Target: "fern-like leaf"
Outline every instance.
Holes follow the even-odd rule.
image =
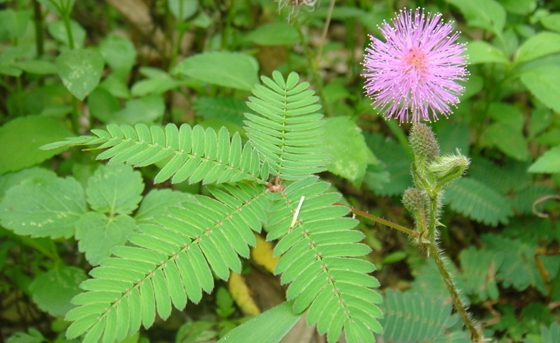
[[[503,254],[497,251],[479,250],[471,246],[470,248],[461,251],[460,257],[461,265],[463,272],[460,276],[463,280],[463,291],[468,294],[475,297],[480,301],[484,301],[488,299],[496,300],[500,294],[497,285],[496,274],[502,263],[503,259]]]
[[[385,315],[383,321],[382,320],[384,329],[383,338],[385,342],[397,343],[434,342],[470,342],[468,336],[463,332],[454,333],[453,337],[447,332],[449,328],[455,324],[458,320],[457,316],[451,316],[451,303],[443,303],[443,298],[435,298],[418,293],[410,292],[405,293],[388,289],[385,296],[385,301],[383,307]]]
[[[543,282],[535,263],[535,252],[537,249],[537,244],[504,237],[493,234],[487,234],[482,236],[482,240],[486,245],[485,250],[492,252],[501,252],[504,257],[499,269],[496,274],[497,280],[501,282],[504,287],[508,287],[512,286],[521,292],[531,285],[536,286]]]
[[[214,286],[213,272],[222,279],[227,279],[231,270],[241,272],[239,256],[250,257],[249,245],[256,245],[253,231],[260,231],[268,204],[265,195],[269,190],[263,186],[241,184],[237,187],[231,186],[213,189],[214,194],[223,202],[204,196],[195,196],[194,201],[169,209],[170,215],[155,218],[159,225],[149,224],[139,224],[138,231],[129,237],[130,246],[123,246],[112,249],[113,256],[102,261],[101,265],[90,272],[93,278],[83,282],[81,286],[86,292],[79,294],[72,301],[79,306],[68,312],[66,319],[74,322],[67,330],[67,338],[72,339],[85,334],[83,342],[95,342],[101,339],[105,342],[114,342],[138,331],[142,324],[146,329],[153,324],[156,314],[165,319],[170,315],[172,306],[180,309],[184,308],[188,300],[197,303],[202,298],[202,291],[211,292]]]
[[[241,180],[268,180],[267,168],[261,163],[258,153],[248,144],[242,147],[241,137],[235,133],[231,139],[227,129],[223,128],[217,133],[214,129],[210,128],[205,129],[198,125],[192,127],[184,123],[179,129],[171,123],[164,128],[156,125],[149,127],[144,124],[137,124],[133,126],[112,124],[107,126],[107,131],[96,129],[91,132],[96,136],[85,136],[69,138],[65,141],[46,145],[42,149],[51,149],[62,146],[93,145],[99,145],[96,149],[107,149],[97,156],[98,159],[110,159],[110,163],[126,163],[136,167],[143,167],[168,159],[165,165],[155,177],[154,182],[159,183],[170,179],[174,184],[187,180],[191,183],[199,182],[208,183],[234,182]]]
[[[291,283],[287,291],[287,300],[294,300],[294,312],[300,313],[308,308],[307,319],[308,324],[316,324],[320,333],[327,333],[328,342],[336,342],[344,328],[348,342],[373,342],[373,332],[382,332],[378,319],[383,315],[376,304],[381,302],[381,296],[372,289],[379,286],[378,280],[367,274],[375,269],[372,264],[360,258],[369,253],[371,248],[359,242],[365,237],[360,231],[352,230],[358,223],[353,219],[344,216],[349,212],[346,207],[333,205],[340,199],[340,194],[328,190],[329,184],[320,181],[315,177],[309,177],[293,183],[280,193],[269,193],[274,202],[266,228],[269,240],[280,239],[274,250],[275,255],[282,255],[274,272],[281,274],[282,283]]]
[[[429,258],[422,267],[416,269],[414,282],[411,285],[410,291],[434,298],[441,298],[445,301],[451,302],[451,296],[444,281],[439,272],[434,260]],[[444,258],[444,262],[451,275],[459,275],[458,271],[453,262]],[[455,276],[454,281],[458,289],[464,289],[467,287],[463,285],[463,278]],[[461,299],[464,304],[469,305],[470,303],[470,299],[463,296],[463,293],[460,293]]]
[[[291,73],[285,81],[281,74],[275,70],[272,79],[265,77],[260,78],[266,86],[256,85],[253,91],[254,97],[249,97],[248,106],[259,115],[246,112],[245,128],[252,144],[269,164],[271,174],[275,174],[279,179],[290,180],[297,180],[314,173],[324,171],[329,160],[329,156],[322,147],[324,128],[324,122],[320,119],[324,116],[317,112],[321,108],[313,91],[308,89],[309,84],[305,82],[298,84],[299,76],[295,73]]]
[[[471,178],[461,178],[447,185],[444,201],[450,204],[452,209],[482,223],[495,226],[501,223],[508,223],[508,217],[512,216],[511,201],[498,193],[484,184]]]

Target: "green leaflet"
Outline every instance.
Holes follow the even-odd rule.
[[[532,285],[537,287],[542,281],[535,263],[535,253],[537,246],[535,243],[512,239],[492,234],[487,234],[482,236],[482,240],[487,246],[483,249],[489,253],[494,253],[501,252],[503,255],[503,260],[496,273],[496,278],[505,287],[513,286],[516,290],[523,290]]]
[[[197,114],[201,116],[205,119],[216,119],[228,122],[241,126],[242,125],[243,113],[248,110],[248,108],[244,101],[235,98],[229,97],[209,98],[211,97],[199,97],[194,102],[193,106]]]
[[[266,86],[256,85],[253,91],[254,97],[250,97],[247,105],[260,116],[246,112],[245,129],[252,144],[259,152],[262,158],[268,161],[271,172],[284,180],[296,180],[324,170],[330,157],[322,147],[324,128],[324,122],[319,119],[323,116],[316,112],[321,108],[317,103],[318,99],[308,87],[308,83],[297,84],[299,77],[296,73],[291,73],[285,82],[280,73],[276,71],[273,75],[273,79],[262,77],[262,81]]]
[[[132,170],[131,166],[117,165],[99,167],[88,180],[88,186],[86,190],[87,199],[92,209],[99,213],[120,214],[130,214],[137,208],[138,204],[142,199],[141,194],[144,188],[140,173]]]
[[[365,175],[369,156],[371,153],[366,144],[360,128],[348,117],[339,116],[341,117],[330,118],[326,119],[327,140],[326,143],[330,148],[331,153],[333,157],[330,164],[327,167],[329,171],[346,179],[359,186]]]
[[[462,278],[464,287],[462,291],[472,296],[477,296],[479,301],[484,301],[488,299],[495,300],[499,297],[499,291],[497,286],[496,273],[501,266],[504,257],[503,253],[499,251],[479,250],[473,247],[461,251],[460,257],[461,265],[463,272],[460,276]]]
[[[43,310],[54,316],[64,316],[70,309],[74,307],[69,301],[73,296],[77,295],[80,291],[78,287],[79,283],[87,278],[86,274],[82,269],[70,266],[61,265],[54,268],[45,273],[40,275],[31,282],[29,286],[29,290],[35,303]]]
[[[230,342],[242,342],[249,339],[253,340],[257,340],[262,343],[276,343],[280,341],[297,322],[301,316],[293,313],[291,302],[285,302],[248,321],[229,332],[218,341],[223,343]]]
[[[32,237],[47,237],[56,238],[63,237],[67,238],[75,234],[75,225],[86,211],[86,200],[83,188],[76,180],[70,177],[65,179],[59,178],[52,174],[45,174],[24,181],[8,189],[0,205],[0,219],[2,226],[11,230],[20,235],[28,235]]]
[[[557,323],[552,323],[548,328],[544,326],[542,327],[541,328],[541,335],[543,339],[544,343],[552,343],[560,339],[560,325]]]
[[[88,291],[77,296],[74,300],[77,307],[68,313],[68,319],[74,321],[67,333],[67,337],[77,337],[85,333],[84,342],[95,342],[101,332],[110,339],[120,339],[137,331],[140,323],[146,327],[152,326],[156,314],[163,318],[168,318],[172,306],[183,309],[188,299],[197,303],[202,295],[202,291],[211,292],[214,286],[212,271],[222,279],[227,279],[231,269],[240,273],[241,267],[239,255],[249,256],[248,245],[255,245],[252,228],[261,228],[260,218],[266,218],[264,213],[267,189],[263,186],[240,185],[239,187],[225,186],[212,190],[222,198],[228,197],[227,204],[202,196],[197,196],[189,201],[170,209],[167,215],[155,217],[156,224],[142,224],[138,226],[138,231],[130,235],[127,241],[134,246],[121,246],[113,249],[114,256],[103,260],[98,268],[93,269],[91,275],[95,278],[84,281],[80,287]],[[255,219],[239,220],[242,216],[255,217],[258,223],[250,223]],[[242,224],[232,226],[228,223]],[[132,314],[130,308],[136,308]],[[92,320],[93,316],[101,320]]]
[[[371,183],[375,180],[369,180],[366,174],[365,181],[370,189],[372,189],[376,194],[384,196],[394,196],[403,192],[412,182],[410,171],[410,167],[411,159],[407,157],[407,152],[400,144],[381,135],[369,133],[363,133],[368,146],[379,159],[386,167],[389,173],[390,178],[389,182],[379,185]]]
[[[153,223],[156,216],[163,214],[168,214],[168,210],[170,207],[185,201],[192,199],[193,195],[177,191],[173,191],[169,189],[152,189],[143,199],[135,216],[136,221],[140,223]]]
[[[17,171],[40,163],[50,158],[62,150],[52,151],[42,151],[38,149],[41,145],[54,140],[61,139],[72,134],[58,121],[53,118],[46,116],[37,116],[33,115],[13,119],[8,122],[3,124],[0,128],[0,150],[2,153],[0,156],[0,175],[10,171]]]
[[[245,113],[245,129],[250,140],[244,144],[239,134],[230,135],[227,129],[216,130],[200,126],[108,125],[105,130],[93,129],[92,136],[76,137],[44,146],[49,149],[80,145],[93,146],[102,151],[97,158],[110,160],[110,165],[99,171],[88,192],[89,204],[99,211],[119,214],[113,221],[122,220],[137,208],[141,186],[135,173],[117,163],[140,167],[158,163],[162,166],[154,181],[204,183],[212,196],[194,195],[189,196],[169,191],[153,191],[144,198],[135,218],[136,228],[126,230],[127,243],[121,241],[128,225],[118,225],[116,230],[105,230],[113,223],[102,219],[93,231],[85,215],[79,234],[111,232],[117,242],[107,257],[111,244],[104,244],[104,250],[93,257],[94,247],[89,247],[84,237],[79,242],[98,266],[91,271],[92,278],[79,285],[84,291],[73,299],[74,308],[67,313],[66,320],[73,321],[66,333],[69,339],[81,337],[83,342],[118,341],[136,333],[141,327],[150,328],[157,315],[165,319],[170,315],[172,307],[183,309],[189,301],[200,302],[203,291],[209,293],[214,290],[214,277],[227,280],[232,271],[241,272],[241,257],[250,258],[250,247],[256,244],[255,233],[265,228],[268,240],[278,240],[274,253],[282,256],[276,268],[283,283],[289,283],[287,296],[298,315],[307,310],[307,324],[317,324],[318,331],[326,334],[329,342],[336,342],[344,330],[348,342],[373,341],[373,334],[383,331],[378,320],[383,316],[378,306],[382,299],[375,290],[380,284],[370,274],[376,267],[363,258],[371,249],[361,242],[365,236],[355,229],[357,221],[348,217],[349,209],[338,204],[342,195],[331,190],[330,185],[312,174],[326,170],[330,157],[324,146],[324,121],[314,92],[293,73],[285,79],[276,71],[271,79],[262,77],[263,85],[256,85],[247,106],[255,113]],[[299,316],[287,316],[281,311],[280,316],[290,327]],[[127,188],[112,195],[108,191],[123,183],[126,175]],[[283,333],[279,330],[272,339],[280,339]]]
[[[489,225],[496,226],[500,223],[508,223],[508,218],[514,214],[511,208],[511,201],[498,193],[481,182],[471,178],[461,178],[449,184],[446,190],[444,201],[450,204],[452,209],[465,215],[475,220]]]
[[[80,251],[85,253],[86,258],[91,265],[98,265],[102,260],[110,255],[110,250],[114,247],[126,243],[128,235],[135,229],[136,225],[135,221],[127,215],[120,215],[110,218],[101,213],[89,212],[82,216],[76,224],[76,229],[75,238],[79,240],[78,245]]]
[[[187,180],[191,183],[199,182],[208,183],[235,182],[243,179],[258,180],[268,180],[268,173],[263,173],[258,153],[247,144],[242,147],[240,136],[236,134],[230,139],[227,129],[223,128],[217,133],[211,128],[205,129],[198,125],[193,127],[184,124],[179,128],[172,124],[167,125],[164,129],[157,126],[148,127],[144,124],[137,124],[133,127],[128,125],[116,125],[112,124],[107,126],[107,131],[101,130],[92,130],[93,136],[86,136],[69,138],[65,141],[48,144],[41,148],[46,149],[52,149],[64,146],[91,145],[99,145],[97,149],[107,149],[98,155],[97,159],[110,159],[111,163],[126,163],[136,167],[142,167],[156,163],[165,159],[169,159],[155,178],[153,182],[160,183],[170,179],[174,184]]]
[[[371,288],[379,287],[378,280],[366,274],[374,270],[374,266],[368,262],[348,257],[362,257],[370,252],[370,248],[359,243],[363,238],[362,232],[351,230],[358,224],[355,220],[344,217],[349,211],[346,207],[332,204],[338,199],[328,192],[328,184],[320,181],[315,177],[309,177],[290,184],[275,201],[266,228],[269,233],[267,238],[280,240],[273,253],[282,256],[274,271],[281,275],[282,283],[291,283],[288,287],[287,296],[288,300],[294,300],[294,312],[299,313],[309,308],[307,320],[308,324],[317,324],[320,333],[326,333],[330,343],[336,341],[343,327],[348,337],[363,341],[371,341],[372,332],[382,332],[378,319],[383,315],[377,306],[381,301],[381,296]],[[278,196],[272,193],[271,197]]]
[[[383,340],[398,343],[430,342],[441,341],[446,342],[450,341],[455,342],[470,342],[468,335],[463,332],[455,332],[451,335],[448,331],[457,321],[459,317],[451,315],[451,303],[443,303],[442,298],[423,296],[419,293],[394,291],[388,289],[386,293],[385,303],[383,305],[385,316],[382,322],[385,330],[383,334]]]

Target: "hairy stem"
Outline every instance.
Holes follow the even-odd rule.
[[[402,232],[414,238],[418,238],[418,233],[405,227],[368,213],[357,209],[351,206],[348,206],[340,203],[336,203],[336,205],[345,206],[349,208],[351,212],[359,216],[372,220],[381,224],[397,230]]]
[[[451,274],[445,264],[443,253],[438,246],[437,228],[438,224],[438,213],[440,209],[440,193],[434,192],[430,195],[430,217],[428,230],[429,240],[427,247],[428,256],[431,256],[434,260],[438,269],[451,296],[454,306],[471,334],[471,338],[475,343],[483,342],[483,336],[477,328],[464,303],[461,299],[457,288],[456,287]]]
[[[465,305],[461,299],[458,291],[453,281],[451,273],[448,271],[443,258],[443,254],[435,243],[431,241],[428,245],[427,250],[434,260],[438,269],[451,296],[455,308],[461,317],[464,323],[470,332],[472,341],[478,343],[483,342],[483,335],[476,327],[473,320],[467,310]]]

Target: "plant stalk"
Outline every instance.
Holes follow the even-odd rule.
[[[461,299],[453,281],[451,273],[448,270],[445,264],[443,255],[435,242],[431,242],[427,244],[429,253],[434,260],[439,271],[450,294],[456,311],[458,312],[467,328],[470,332],[472,341],[476,343],[485,342],[482,333],[477,328],[472,318],[468,312],[465,305]]]
[[[372,220],[381,224],[397,230],[402,232],[414,238],[418,238],[419,234],[415,231],[409,229],[405,227],[384,219],[370,214],[366,212],[357,209],[351,206],[346,205],[339,203],[334,204],[336,205],[345,206],[349,208],[351,212],[359,216]]]

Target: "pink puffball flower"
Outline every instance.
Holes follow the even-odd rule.
[[[466,67],[465,45],[456,42],[460,33],[454,32],[450,23],[444,23],[441,19],[441,14],[425,14],[423,10],[418,9],[414,12],[407,10],[401,11],[392,22],[392,26],[385,22],[379,28],[386,42],[384,42],[370,35],[371,43],[366,50],[363,65],[365,69],[363,76],[366,80],[364,87],[366,95],[371,98],[375,107],[385,114],[386,119],[397,118],[400,123],[438,120],[438,113],[446,117],[451,113],[451,106],[456,106],[465,88],[456,81],[465,81],[468,74]]]

